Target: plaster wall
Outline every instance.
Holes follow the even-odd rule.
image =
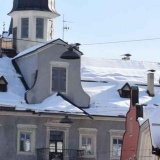
[[[47,146],[49,139],[47,139],[47,128],[54,128],[54,129],[58,130],[59,128],[57,124],[59,124],[54,120],[58,121],[62,116],[58,117],[54,115],[47,117],[33,115],[29,116],[23,115],[23,112],[20,116],[10,115],[0,115],[0,142],[1,140],[0,147],[0,159],[11,160],[11,159],[16,160],[37,160],[36,158],[36,154],[34,155],[30,155],[18,154],[17,151],[17,125],[19,124],[34,125],[37,127],[36,132],[35,141],[36,143],[35,148],[45,148],[49,147]],[[116,121],[116,119],[110,120],[109,121],[105,120],[92,120],[88,118],[76,119],[73,118],[75,117],[71,117],[74,123],[68,128],[69,130],[69,134],[67,142],[68,149],[80,149],[79,146],[79,134],[78,129],[81,128],[92,128],[97,129],[97,133],[96,156],[95,158],[90,158],[90,160],[109,160],[110,158],[110,135],[109,130],[111,129],[120,130],[124,130],[124,121]],[[53,123],[48,123],[48,127],[46,125],[49,121]],[[62,125],[61,128],[63,128]],[[88,158],[84,159],[85,160]]]
[[[81,85],[80,63],[81,63],[80,59],[69,60],[67,59],[61,59],[60,57],[68,48],[68,46],[61,45],[61,44],[57,42],[57,44],[49,44],[35,52],[35,56],[29,56],[27,55],[21,58],[17,59],[16,60],[23,75],[30,87],[33,87],[26,93],[26,97],[28,102],[33,104],[42,102],[43,100],[54,93],[51,88],[52,88],[52,66],[61,67],[65,67],[66,69],[66,92],[62,94],[70,101],[76,104],[77,106],[82,107],[89,107],[90,99],[90,98],[83,89]],[[38,72],[34,87],[32,84],[31,76],[33,72],[34,73],[37,68]],[[78,54],[81,54],[77,51],[74,51]]]

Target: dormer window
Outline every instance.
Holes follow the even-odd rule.
[[[52,67],[52,92],[66,92],[66,68],[56,67]]]
[[[6,80],[2,75],[0,78],[0,92],[7,92],[7,86],[8,82]]]
[[[122,88],[118,90],[120,97],[125,98],[130,98],[130,94],[131,88],[129,84],[127,82]]]

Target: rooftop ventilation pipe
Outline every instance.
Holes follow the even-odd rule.
[[[132,55],[128,53],[123,55],[121,56],[123,56],[122,59],[123,60],[130,60],[130,58]]]
[[[147,75],[147,92],[149,95],[149,96],[153,97],[154,95],[154,74],[155,70],[151,69],[153,70],[148,70],[149,73]]]

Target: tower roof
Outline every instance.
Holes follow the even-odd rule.
[[[45,11],[56,12],[55,9],[55,5],[54,0],[14,0],[13,3],[13,7],[10,13],[14,11],[17,11],[30,10]]]

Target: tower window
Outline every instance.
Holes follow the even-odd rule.
[[[44,19],[42,18],[37,18],[36,21],[36,38],[38,38],[43,39],[44,25]]]
[[[21,21],[21,38],[28,38],[29,28],[29,19],[27,18],[22,18]]]

